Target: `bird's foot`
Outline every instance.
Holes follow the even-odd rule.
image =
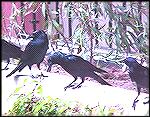
[[[38,76],[43,77],[49,77],[47,76],[42,73],[40,73],[42,74]]]
[[[74,86],[74,84],[70,84],[72,85],[69,85],[65,87],[64,88],[65,92],[66,90],[66,89]]]
[[[10,68],[5,67],[7,68],[1,69],[4,70],[8,70]]]
[[[135,110],[136,105],[137,104],[133,103],[132,108]]]
[[[81,85],[79,85],[77,86],[72,88],[72,89],[81,88]]]
[[[132,106],[135,111],[136,104],[139,100],[136,100],[134,101]]]
[[[145,104],[149,103],[149,99],[148,101],[142,103]],[[145,97],[145,99],[147,98],[149,97]]]
[[[142,103],[145,104],[149,103],[149,101],[148,101],[144,102]]]
[[[68,87],[64,87],[64,91],[66,91]]]
[[[49,76],[45,76],[42,72],[41,74],[36,76],[36,78],[40,77],[40,79],[43,78],[44,80],[44,77],[48,77]]]
[[[38,78],[38,76],[31,75],[31,76],[33,79]]]
[[[31,75],[31,76],[34,80],[34,78],[38,78],[41,77],[39,78],[45,77],[49,77],[42,74],[39,75],[35,75],[37,76]]]

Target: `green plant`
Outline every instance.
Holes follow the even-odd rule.
[[[12,107],[7,114],[9,116],[74,116],[72,115],[78,116],[76,115],[84,116],[91,115],[89,116],[96,115],[104,116],[110,115],[114,115],[115,111],[116,112],[118,111],[114,109],[109,107],[104,107],[98,104],[98,106],[92,107],[91,107],[88,105],[82,104],[81,102],[75,101],[71,101],[58,98],[52,98],[51,96],[43,97],[42,94],[42,90],[41,81],[34,80],[30,82],[26,79],[25,79],[22,86],[17,87],[15,91],[10,96],[10,98],[12,98],[17,95],[17,97]],[[23,93],[23,89],[26,89],[30,85],[34,86],[33,89],[29,90],[25,93]]]

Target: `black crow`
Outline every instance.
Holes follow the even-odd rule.
[[[10,58],[18,59],[22,57],[21,56],[23,52],[20,47],[17,46],[6,41],[7,40],[2,39],[2,60],[7,60],[7,64],[3,70],[6,70],[8,65],[10,61]]]
[[[17,67],[9,74],[5,77],[8,77],[15,73],[15,72],[19,70],[19,73],[27,64],[29,68],[31,71],[31,67],[33,64],[37,64],[39,70],[40,68],[40,64],[43,60],[47,51],[49,43],[48,40],[47,34],[42,30],[41,30],[39,31],[38,31],[34,33],[33,32],[32,38],[33,36],[33,40],[30,41],[27,45],[21,57],[21,60]]]
[[[101,69],[96,67],[89,62],[85,60],[79,56],[73,55],[67,55],[61,52],[54,52],[54,53],[49,55],[48,64],[49,66],[47,70],[49,72],[51,70],[51,66],[54,64],[57,64],[61,66],[61,67],[75,78],[73,82],[72,82],[67,86],[64,88],[65,90],[70,87],[72,87],[71,84],[77,80],[77,77],[81,77],[82,78],[82,82],[80,83],[75,87],[73,89],[80,87],[80,86],[84,81],[86,76],[87,77],[92,77],[97,81],[102,84],[112,86],[108,83],[95,73],[96,72],[103,73],[107,73],[107,72]]]
[[[137,99],[140,94],[141,87],[142,88],[147,88],[149,91],[149,68],[143,66],[137,62],[135,58],[129,57],[120,62],[124,62],[129,68],[129,75],[131,79],[131,81],[136,83],[138,94],[133,103],[133,106],[132,106],[134,109],[135,110],[136,103],[139,101]],[[143,102],[144,104],[148,102]]]

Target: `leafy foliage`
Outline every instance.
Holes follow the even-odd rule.
[[[104,58],[116,58],[118,55],[123,53],[123,57],[129,54],[133,54],[133,56],[143,58],[148,59],[149,51],[149,46],[148,42],[149,36],[148,20],[149,16],[148,14],[149,2],[58,2],[59,7],[55,10],[50,8],[53,4],[53,2],[24,2],[24,7],[17,8],[15,4],[12,1],[13,10],[9,20],[13,23],[10,23],[11,30],[7,31],[7,35],[11,38],[12,29],[19,31],[18,35],[20,34],[25,35],[25,30],[24,32],[22,25],[18,24],[17,18],[21,13],[25,16],[33,12],[36,12],[40,7],[44,17],[46,18],[45,24],[43,28],[47,30],[51,42],[51,46],[54,50],[58,48],[57,46],[62,46],[66,45],[70,53],[80,54],[82,56],[86,58],[90,58],[91,62],[94,56],[102,56],[100,55],[106,56]],[[63,31],[67,28],[73,32],[71,37],[66,36],[66,32]],[[106,48],[106,51],[111,50],[110,54],[104,55],[102,54],[101,49]],[[71,19],[72,27],[67,27],[65,22],[67,19]],[[79,51],[75,52],[75,50],[76,49]],[[22,23],[24,23],[24,19]],[[5,18],[2,19],[6,20]],[[56,46],[56,48],[53,47]],[[58,20],[59,17],[59,22]]]
[[[58,98],[52,98],[51,96],[47,96],[47,97],[42,96],[42,88],[41,81],[34,80],[30,82],[25,79],[26,80],[23,86],[21,86],[17,87],[10,97],[11,98],[12,98],[18,94],[16,99],[12,107],[7,114],[9,116],[75,116],[79,115],[83,116],[94,115],[106,116],[116,115],[120,115],[124,114],[122,113],[123,111],[120,112],[114,108],[113,107],[109,108],[105,106],[105,107],[102,106],[98,104],[97,106],[93,107],[91,107],[88,105],[83,104],[77,101],[70,101]],[[25,93],[23,93],[23,89],[25,89],[30,86],[28,85],[30,84],[34,85],[33,89],[29,90]],[[41,91],[39,94],[39,90]]]

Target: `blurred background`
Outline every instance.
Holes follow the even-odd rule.
[[[149,45],[149,2],[2,2],[2,38],[12,42],[19,46],[28,45],[24,42],[28,42],[26,38],[34,31],[43,29],[47,31],[50,43],[50,50],[55,50],[59,49],[68,53],[72,53],[77,54],[88,60],[92,62],[100,60],[113,60],[115,61],[119,59],[130,55],[139,58],[140,62],[144,62],[148,63]]]

